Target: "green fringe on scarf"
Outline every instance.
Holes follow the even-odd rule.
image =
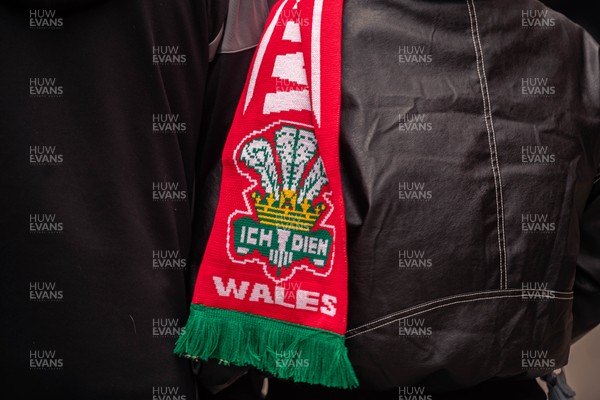
[[[339,388],[354,388],[359,385],[348,357],[344,336],[323,330],[235,311],[208,307],[192,303],[189,319],[176,344],[174,353],[190,358],[203,360],[214,359],[240,366],[250,365],[267,372],[279,378]]]

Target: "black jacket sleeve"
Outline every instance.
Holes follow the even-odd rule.
[[[573,334],[573,341],[577,340],[600,323],[600,171],[595,180],[593,188],[581,222],[581,247],[578,259],[574,290],[575,292],[573,310],[574,317]]]
[[[589,119],[595,127],[595,136],[589,144],[594,147],[589,150],[590,160],[597,168],[590,193],[580,221],[580,251],[578,257],[574,288],[572,343],[576,341],[600,323],[600,164],[600,45],[590,36],[585,33],[583,51],[585,56],[583,66],[585,70],[582,91],[586,106],[589,106]]]

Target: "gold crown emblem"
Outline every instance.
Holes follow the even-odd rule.
[[[317,142],[313,131],[289,126],[284,126],[275,132],[275,157],[271,143],[263,137],[256,138],[246,144],[242,149],[240,159],[251,169],[255,170],[261,177],[260,181],[264,194],[257,191],[253,192],[254,206],[260,223],[285,229],[292,229],[302,231],[310,231],[315,225],[319,217],[325,209],[325,205],[321,203],[314,203],[328,181],[322,159],[317,153]],[[305,175],[308,166],[312,161],[312,166]]]
[[[255,200],[254,205],[260,223],[285,229],[292,229],[302,231],[310,231],[314,226],[319,217],[325,209],[325,206],[321,203],[315,205],[306,198],[299,204],[297,202],[298,193],[293,190],[281,190],[278,201],[271,193],[264,197],[257,191],[252,194],[253,199]]]

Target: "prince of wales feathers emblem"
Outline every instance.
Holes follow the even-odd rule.
[[[317,154],[317,142],[313,131],[289,126],[284,126],[275,131],[275,155],[270,142],[262,137],[256,138],[244,144],[239,158],[247,167],[260,175],[260,182],[263,192],[257,190],[252,193],[253,205],[257,220],[250,217],[243,217],[234,221],[234,246],[238,255],[250,255],[256,251],[267,259],[270,267],[267,271],[271,279],[279,280],[293,273],[292,265],[301,264],[306,268],[306,264],[315,269],[324,269],[331,249],[332,237],[327,229],[315,229],[316,224],[326,207],[322,202],[317,203],[316,200],[328,182],[322,159]],[[312,166],[304,178],[307,166],[312,163]],[[278,174],[277,162],[281,168]]]

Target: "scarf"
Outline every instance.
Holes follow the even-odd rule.
[[[346,229],[339,161],[339,124],[341,93],[341,36],[342,0],[282,0],[273,8],[255,55],[222,155],[222,183],[214,223],[199,270],[188,321],[175,347],[175,353],[193,359],[218,359],[223,363],[242,366],[250,365],[283,379],[340,388],[352,388],[359,385],[348,358],[344,335],[347,321],[347,274]]]

